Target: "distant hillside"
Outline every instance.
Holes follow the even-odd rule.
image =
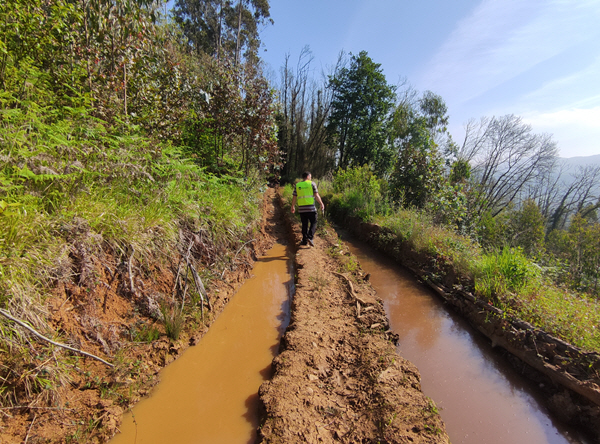
[[[566,158],[559,158],[560,161],[563,162],[568,172],[575,172],[578,167],[588,166],[593,165],[600,165],[600,154],[596,155],[588,156],[582,156]]]
[[[591,156],[582,156],[567,158],[559,157],[559,164],[563,168],[554,172],[558,174],[560,170],[562,184],[561,188],[565,189],[571,185],[576,179],[577,174],[580,173],[580,170],[585,167],[600,167],[600,155],[595,155]],[[600,193],[600,182],[595,185],[596,193]]]

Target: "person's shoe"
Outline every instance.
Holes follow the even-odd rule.
[[[307,244],[307,242],[306,241],[302,241],[300,244],[300,246],[306,246]]]
[[[311,247],[314,247],[314,243],[312,239],[308,239],[308,243],[309,243]]]

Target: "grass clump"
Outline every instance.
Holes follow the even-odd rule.
[[[160,338],[160,330],[156,326],[143,322],[137,322],[130,327],[129,333],[132,341],[141,343],[148,342],[152,342]]]
[[[182,309],[180,309],[174,305],[166,302],[163,302],[160,309],[165,328],[166,336],[175,341],[178,340],[183,329],[185,322],[185,317]]]
[[[569,291],[551,286],[545,286],[542,291],[539,286],[534,292],[532,288],[519,294],[520,300],[525,301],[520,308],[519,316],[534,325],[546,325],[549,332],[559,337],[565,338],[571,343],[586,350],[600,351],[600,310],[596,299],[576,294]]]
[[[475,291],[489,300],[499,301],[501,297],[511,294],[525,294],[529,288],[539,288],[541,281],[541,275],[540,270],[525,257],[521,250],[506,247],[499,254],[493,253],[484,255],[479,262],[474,262],[474,266],[477,267],[475,283]]]

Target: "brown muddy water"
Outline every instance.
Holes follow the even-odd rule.
[[[231,300],[198,345],[190,348],[179,358],[160,373],[160,382],[148,398],[141,401],[124,418],[120,433],[111,440],[111,444],[217,443],[254,443],[260,418],[260,402],[257,390],[263,381],[271,376],[271,362],[277,351],[280,338],[289,321],[289,306],[293,288],[290,254],[285,245],[277,244],[255,264],[252,278],[247,280]]]
[[[554,422],[539,400],[530,382],[518,374],[504,360],[497,350],[491,349],[490,342],[447,308],[438,296],[421,284],[406,270],[364,244],[350,239],[343,239],[358,259],[364,271],[371,274],[370,281],[384,303],[390,322],[392,330],[400,336],[398,348],[399,354],[414,363],[422,374],[422,391],[436,402],[452,443],[463,444],[555,444],[588,442],[577,431]]]

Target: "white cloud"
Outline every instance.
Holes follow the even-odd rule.
[[[528,109],[539,109],[558,110],[566,108],[589,108],[600,105],[600,56],[599,54],[589,65],[582,69],[566,76],[554,79],[544,84],[539,88],[525,95],[519,99],[518,107]]]
[[[600,106],[591,108],[585,109],[572,108],[546,113],[536,113],[523,116],[523,120],[531,125],[535,133],[551,133],[563,157],[596,155],[600,153]]]
[[[535,133],[552,133],[563,156],[600,154],[600,48],[597,43],[600,38],[600,0],[483,0],[470,14],[458,23],[455,29],[431,59],[418,83],[419,89],[431,89],[443,96],[455,120],[451,126],[456,139],[460,140],[465,131],[457,126],[472,117],[512,114],[520,115],[531,124]],[[545,84],[537,86],[544,78]],[[564,64],[556,66],[557,60]]]
[[[420,88],[435,90],[452,101],[465,102],[527,71],[536,65],[566,50],[571,46],[588,38],[595,33],[600,15],[600,2],[573,0],[484,0],[470,15],[461,21],[427,66],[425,73],[418,82]]]
[[[574,125],[578,127],[600,132],[600,106],[589,109],[567,109],[549,113],[542,113],[523,116],[523,120],[537,128],[542,127],[551,128],[559,126],[569,126]],[[600,140],[597,142],[600,144]]]

